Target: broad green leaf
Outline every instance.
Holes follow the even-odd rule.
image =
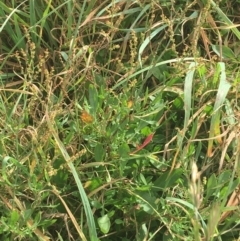
[[[100,209],[104,206],[97,200],[93,200],[91,203],[93,207],[97,209]]]
[[[225,171],[223,172],[219,175],[218,182],[219,185],[223,185],[229,182],[232,172],[230,171]]]
[[[154,186],[159,188],[162,189],[169,188],[174,186],[178,183],[177,182],[181,177],[183,173],[183,170],[179,168],[174,170],[170,173],[170,171],[168,171],[164,173],[154,182]]]
[[[157,207],[156,202],[155,204],[156,198],[156,197],[149,195],[149,190],[145,191],[144,191],[138,190],[140,191],[137,191],[138,196],[142,198],[140,198],[139,197],[138,202],[141,207],[143,210],[145,212],[149,214],[153,214],[155,211]]]
[[[68,61],[68,54],[66,52],[62,51],[60,53],[62,57],[64,60],[64,61]]]
[[[147,240],[145,239],[148,235],[148,229],[145,223],[141,225],[140,228],[139,233],[138,231],[137,235],[136,239],[137,237],[137,241]]]
[[[164,74],[164,70],[165,70],[169,67],[166,65],[164,66],[163,64],[163,66],[153,67],[153,70],[152,68],[150,72],[149,70],[149,75],[151,74],[157,79],[160,81],[163,81],[165,77]]]
[[[130,149],[127,143],[124,143],[119,147],[118,152],[120,156],[120,157],[125,158],[129,157]]]
[[[31,218],[32,214],[32,210],[30,209],[26,209],[25,211],[24,209],[23,216],[25,220],[29,220]]]
[[[206,105],[205,109],[204,107],[204,112],[209,115],[211,114],[213,110],[213,106],[211,105]]]
[[[115,222],[117,224],[124,224],[124,221],[120,219],[116,219]]]
[[[14,210],[12,210],[10,220],[11,225],[15,225],[17,223],[19,219],[19,215],[18,211]]]
[[[148,185],[146,180],[143,174],[141,173],[140,172],[139,176],[141,180],[144,185]]]
[[[98,224],[102,233],[107,234],[109,232],[110,228],[111,225],[110,220],[107,214],[103,216],[99,218],[98,218],[97,222],[98,220]]]
[[[183,109],[184,105],[183,99],[179,96],[178,97],[174,99],[173,104],[174,107],[179,110],[182,109]]]
[[[89,181],[87,183],[87,188],[85,183],[84,187],[86,188],[90,191],[92,191],[101,186],[102,185],[102,181],[101,178],[97,177],[93,178]]]
[[[215,53],[220,57],[222,55],[223,58],[235,59],[236,57],[232,50],[228,47],[226,46],[212,45],[212,48]],[[222,54],[221,52],[222,50]]]
[[[145,127],[141,129],[141,134],[144,134],[142,135],[147,136],[152,133],[152,131],[149,126],[145,126]]]
[[[207,188],[206,192],[207,192],[206,196],[206,200],[216,192],[217,186],[217,179],[215,174],[212,174],[208,180],[207,183]]]

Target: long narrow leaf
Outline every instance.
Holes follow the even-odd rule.
[[[228,92],[231,86],[231,84],[226,80],[225,63],[221,62],[217,64],[219,65],[221,71],[220,78],[220,82],[217,94],[216,99],[214,106],[214,113],[211,120],[209,139],[208,146],[208,151],[207,153],[210,158],[212,155],[213,137],[220,134],[219,126],[220,124],[220,114],[221,108],[226,98]],[[219,142],[221,141],[219,138]]]
[[[188,129],[187,128],[190,116],[191,107],[192,93],[193,76],[195,71],[195,68],[197,64],[194,62],[192,63],[191,63],[189,67],[189,71],[188,71],[185,79],[184,90],[184,105],[185,113],[184,126],[184,130]]]
[[[217,5],[214,1],[211,1],[211,3],[213,7],[217,12],[219,15],[228,26],[234,26],[234,24],[232,22],[225,14]],[[240,41],[240,31],[236,28],[238,27],[235,27],[231,28],[231,30]]]
[[[96,241],[98,240],[96,230],[95,224],[89,201],[86,194],[82,184],[79,178],[76,170],[73,164],[70,159],[70,157],[63,144],[59,138],[51,122],[47,112],[46,113],[46,117],[48,126],[60,150],[70,169],[73,174],[75,180],[81,197],[83,204],[85,212],[87,219],[88,226],[89,230],[90,240],[92,241]]]

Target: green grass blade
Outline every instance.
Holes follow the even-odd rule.
[[[208,143],[208,156],[211,157],[212,155],[213,138],[216,134],[220,134],[220,129],[219,131],[220,125],[220,116],[221,108],[226,98],[228,92],[231,86],[231,84],[226,80],[225,63],[221,62],[217,64],[219,66],[221,71],[220,78],[220,82],[217,94],[216,99],[214,106],[214,112],[211,120],[210,131],[209,137],[210,139]]]
[[[196,59],[192,57],[188,57],[186,58],[177,58],[164,61],[162,61],[154,65],[149,65],[146,67],[138,71],[137,71],[130,75],[126,77],[126,76],[118,80],[118,82],[111,88],[114,90],[125,83],[127,81],[132,78],[133,78],[138,75],[143,73],[155,67],[156,67],[167,64],[182,62],[188,61],[192,61],[196,60]]]
[[[192,96],[192,89],[194,72],[195,72],[196,63],[191,63],[189,67],[189,71],[188,71],[185,79],[184,90],[184,104],[185,114],[184,125],[184,129],[186,132],[188,125],[188,124],[190,117],[191,108],[192,102],[191,104]]]
[[[18,8],[26,2],[25,0],[24,2],[23,2],[19,5],[18,6],[17,8],[16,8],[12,11],[11,12],[7,18],[6,18],[4,22],[0,28],[0,34],[5,27],[12,15],[16,12]],[[0,3],[1,5],[4,3]]]
[[[30,21],[31,31],[32,29],[31,37],[34,43],[37,43],[36,38],[37,33],[36,22],[37,22],[36,18],[35,5],[35,1],[30,1]]]
[[[234,26],[234,24],[225,14],[216,4],[214,1],[211,1],[211,3],[214,8],[218,13],[223,20],[224,20],[228,27],[229,26]],[[232,27],[231,30],[240,41],[240,32],[236,27]]]
[[[81,7],[81,11],[79,15],[77,24],[75,28],[74,35],[72,38],[69,52],[69,56],[72,56],[72,52],[75,46],[75,41],[79,32],[79,29],[81,25],[83,18],[83,14],[84,14],[87,3],[87,2],[88,1],[84,0]],[[71,64],[71,63],[72,62],[68,63]],[[86,12],[85,14],[87,14]]]
[[[169,25],[165,24],[164,25],[154,30],[150,35],[150,36],[145,39],[141,45],[139,49],[138,58],[141,68],[142,67],[142,63],[141,56],[143,52],[147,45],[149,45],[152,39],[160,32],[168,26]]]
[[[73,175],[77,185],[82,201],[87,219],[87,220],[89,231],[90,240],[92,241],[96,241],[98,240],[96,230],[95,224],[92,212],[87,195],[86,194],[82,184],[79,178],[76,170],[72,162],[70,157],[63,144],[59,138],[52,124],[48,115],[48,113],[46,113],[47,121],[48,126],[60,150],[70,169]]]

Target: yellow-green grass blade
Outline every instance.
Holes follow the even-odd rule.
[[[82,201],[87,219],[87,220],[89,231],[90,240],[92,241],[96,241],[98,240],[96,230],[95,224],[89,201],[82,184],[80,180],[76,170],[74,166],[68,153],[63,144],[59,138],[57,132],[56,132],[52,123],[49,117],[48,112],[46,112],[46,117],[48,126],[55,140],[57,145],[60,150],[70,169],[73,175],[77,185]]]
[[[231,84],[227,81],[226,76],[225,67],[225,63],[219,61],[218,66],[219,67],[221,72],[220,75],[220,82],[217,94],[212,117],[211,121],[209,138],[208,145],[208,156],[210,157],[212,156],[213,140],[214,139],[213,137],[220,134],[220,115],[222,106],[226,98],[228,92],[231,86]],[[218,139],[219,142],[222,142],[220,141],[222,140]]]

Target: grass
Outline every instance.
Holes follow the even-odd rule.
[[[239,146],[239,35],[237,2],[192,1],[160,1],[60,1],[53,1],[10,1],[0,2],[1,27],[0,98],[1,135],[0,140],[1,175],[0,182],[1,188],[0,199],[1,203],[0,234],[1,240],[73,240],[106,241],[119,240],[123,241],[186,240],[239,240]]]

